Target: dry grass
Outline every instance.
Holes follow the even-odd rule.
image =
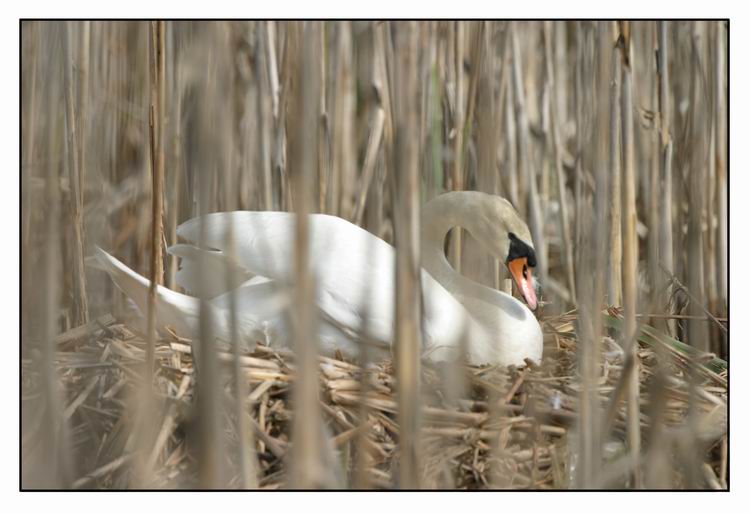
[[[725,427],[728,372],[727,221],[727,82],[728,24],[720,21],[617,22],[272,22],[21,22],[22,214],[22,487],[143,487],[415,486],[449,488],[639,487],[726,488],[728,447]],[[348,219],[396,246],[399,253],[398,326],[393,362],[352,362],[320,357],[314,344],[306,344],[315,276],[307,276],[304,251],[291,256],[301,279],[292,313],[299,322],[296,356],[258,346],[249,354],[240,340],[216,341],[205,321],[194,362],[191,341],[158,339],[152,326],[137,336],[122,320],[128,307],[103,274],[84,265],[94,245],[102,246],[133,269],[175,288],[176,258],[164,255],[180,223],[203,213],[240,209],[328,213]],[[526,370],[434,367],[417,359],[420,311],[417,273],[420,205],[445,190],[478,190],[508,197],[531,228],[544,292],[539,317],[547,332],[543,366]],[[445,245],[449,261],[467,277],[502,289],[505,266],[484,254],[467,230],[454,229]],[[285,462],[296,437],[300,475],[287,478]],[[320,467],[333,470],[318,481],[310,476]],[[618,307],[603,319],[598,313],[606,304]],[[300,222],[297,242],[310,235]],[[309,421],[326,429],[307,429]]]
[[[575,447],[580,387],[577,372],[575,313],[549,319],[545,324],[545,359],[541,366],[526,369],[463,366],[462,370],[470,388],[467,397],[452,403],[441,379],[442,368],[423,363],[424,402],[422,409],[423,464],[419,478],[423,487],[471,489],[491,487],[529,489],[573,487],[578,455]],[[147,342],[108,315],[91,323],[89,328],[74,330],[58,337],[56,366],[71,397],[63,412],[71,424],[73,450],[80,467],[73,488],[126,488],[134,484],[133,451],[129,440],[127,396],[139,390],[138,368],[143,365]],[[399,431],[395,373],[391,360],[375,361],[365,369],[340,357],[318,357],[320,401],[338,478],[332,486],[350,487],[358,446],[369,453],[368,481],[374,488],[389,488],[397,484]],[[199,485],[197,425],[194,415],[195,373],[190,341],[175,336],[156,342],[156,443],[152,452],[154,477],[142,487],[189,488]],[[288,486],[287,466],[293,411],[289,401],[297,373],[296,359],[291,352],[259,346],[240,356],[241,373],[248,387],[245,403],[255,435],[259,487],[272,489]],[[640,422],[643,432],[650,432],[654,405],[651,393],[658,372],[664,384],[660,422],[663,428],[660,440],[670,461],[676,459],[689,437],[685,423],[690,401],[687,378],[690,363],[686,355],[668,346],[675,357],[666,373],[658,368],[658,347],[639,341],[641,401]],[[716,488],[725,487],[726,455],[721,448],[726,439],[726,370],[718,374],[703,366],[697,387],[696,410],[699,443],[707,455],[699,486]],[[624,445],[628,416],[623,406],[616,410],[610,440],[603,446],[603,465],[593,486],[616,488],[628,486],[634,463]],[[623,373],[623,350],[607,338],[603,363],[597,370],[596,394],[606,402]],[[23,398],[25,407],[41,398],[40,377],[25,359]],[[223,463],[229,471],[221,487],[243,487],[237,454],[228,455]],[[670,488],[686,487],[686,475],[678,465],[670,464],[665,483]],[[229,344],[218,347],[218,361],[229,367],[234,359]],[[33,446],[42,429],[25,434],[24,446]],[[220,387],[228,404],[232,404],[230,378]],[[237,430],[227,429],[221,435],[228,445],[238,437]],[[489,398],[497,397],[500,416],[492,415]],[[367,420],[360,418],[362,402],[368,406]],[[355,444],[359,434],[364,434],[364,444]],[[645,439],[646,454],[655,450]],[[370,392],[362,394],[363,379]]]

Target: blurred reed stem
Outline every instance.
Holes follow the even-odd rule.
[[[73,36],[70,25],[74,22],[64,22],[63,27],[62,45],[64,60],[63,68],[66,112],[67,144],[66,148],[70,191],[70,211],[71,225],[73,232],[73,252],[72,271],[74,288],[73,321],[76,326],[88,324],[88,299],[84,266],[83,192],[82,175],[80,165],[80,148],[82,144],[78,130],[79,121],[76,114],[76,95],[74,89],[78,82],[73,79]]]
[[[290,27],[287,37],[287,61],[285,65],[290,72],[288,80],[284,82],[292,87],[289,93],[289,121],[294,128],[289,142],[293,201],[296,214],[294,267],[295,271],[294,322],[294,346],[299,368],[299,375],[293,390],[295,409],[292,428],[293,454],[290,481],[291,488],[307,489],[333,485],[329,479],[330,475],[323,463],[322,421],[319,403],[317,316],[315,309],[315,277],[312,272],[316,263],[311,261],[308,253],[311,242],[309,215],[313,208],[313,180],[317,173],[317,162],[321,64],[320,43],[322,24],[318,22],[298,22]]]
[[[559,126],[561,117],[558,111],[558,101],[549,101],[549,118],[550,127],[548,131],[552,138],[547,144],[552,150],[552,156],[555,168],[557,187],[557,198],[559,203],[560,213],[558,217],[561,237],[562,257],[568,291],[571,297],[576,297],[574,264],[573,255],[573,243],[571,239],[568,206],[566,195],[566,181],[563,168],[560,130]],[[544,22],[544,47],[546,78],[550,94],[556,91],[556,83],[553,64],[552,41],[552,22]]]
[[[672,192],[672,143],[670,119],[671,111],[669,92],[670,91],[668,62],[669,54],[667,31],[669,23],[661,20],[658,24],[658,49],[657,72],[659,95],[660,161],[661,187],[662,192],[661,199],[659,253],[659,260],[662,266],[670,273],[674,271],[673,256]],[[667,316],[671,313],[671,302],[667,300],[671,294],[671,289],[660,272],[656,282],[657,289],[662,291]],[[670,319],[666,323],[669,333],[676,333],[675,322]]]
[[[623,374],[623,379],[627,380],[627,408],[628,414],[627,441],[633,464],[633,488],[640,488],[642,484],[640,469],[640,454],[641,448],[640,425],[639,358],[637,353],[638,347],[635,337],[637,332],[636,309],[638,294],[637,284],[638,240],[636,232],[636,186],[634,137],[633,74],[631,63],[631,34],[629,22],[620,22],[620,33],[618,43],[620,49],[622,80],[622,134],[623,156],[622,193],[622,246],[623,264],[622,268],[624,321],[624,348],[634,362],[627,375]]]
[[[393,435],[401,462],[397,480],[401,487],[448,485],[447,470],[436,480],[429,465],[445,447],[420,443],[420,379],[419,216],[420,203],[449,189],[479,190],[508,197],[532,228],[546,313],[577,306],[575,330],[580,391],[577,407],[578,438],[571,447],[580,464],[576,484],[599,487],[608,475],[605,446],[628,431],[629,449],[621,468],[643,470],[643,477],[629,484],[660,487],[675,486],[674,474],[689,465],[692,486],[715,486],[727,480],[726,457],[716,444],[708,472],[694,432],[682,448],[666,428],[670,385],[654,375],[643,387],[643,408],[638,408],[638,379],[657,367],[637,360],[637,318],[656,326],[665,321],[671,335],[725,357],[728,347],[727,278],[727,81],[728,25],[724,22],[632,22],[613,50],[611,22],[466,21],[386,22],[356,20],[299,24],[271,21],[145,21],[22,22],[22,353],[40,375],[39,413],[24,412],[23,457],[35,462],[21,482],[57,486],[161,486],[177,426],[186,426],[190,467],[180,486],[263,488],[286,454],[304,462],[285,485],[314,487],[341,486],[318,408],[313,311],[314,278],[304,249],[311,236],[303,215],[315,211],[341,215],[398,247],[398,435]],[[247,384],[241,373],[236,297],[229,321],[235,362],[225,376],[216,359],[217,341],[204,291],[189,291],[201,298],[201,333],[192,344],[196,385],[191,421],[182,422],[174,405],[152,403],[135,393],[129,414],[93,454],[81,441],[99,404],[86,399],[65,418],[60,404],[68,404],[55,367],[70,354],[51,343],[55,335],[108,313],[130,310],[106,278],[84,274],[84,256],[96,243],[141,274],[177,290],[178,261],[161,247],[177,243],[176,227],[186,219],[218,210],[293,210],[300,214],[296,265],[303,287],[295,298],[295,343],[305,354],[299,377],[308,385],[292,388],[295,405],[290,446],[268,433],[275,397],[264,396],[257,411],[242,403]],[[358,459],[352,485],[359,487],[382,486],[391,477],[372,454],[372,432],[365,428],[378,411],[362,405],[356,431],[335,440],[342,455],[353,449]],[[604,303],[625,306],[622,375],[608,401],[601,399],[604,336],[598,315]],[[504,287],[504,268],[477,251],[476,241],[454,229],[447,245],[448,259],[458,271],[489,286]],[[152,306],[146,314],[147,395],[164,384],[158,345]],[[550,361],[571,342],[548,332],[545,355]],[[479,453],[497,456],[497,487],[505,483],[500,439]],[[462,396],[461,378],[446,371],[447,403]],[[662,373],[674,355],[655,351]],[[143,421],[143,438],[126,429]],[[235,282],[230,268],[227,275],[202,279]],[[255,458],[255,445],[275,460]],[[697,370],[690,393],[700,393]],[[237,232],[229,247],[248,235]],[[83,391],[103,387],[91,380]],[[529,487],[545,481],[536,473]],[[372,385],[362,373],[362,391]]]
[[[395,137],[396,201],[395,207],[396,271],[396,322],[395,361],[397,370],[399,435],[399,487],[407,489],[420,488],[420,377],[421,319],[420,241],[420,200],[418,151],[412,141],[417,131],[417,117],[416,104],[417,86],[413,70],[416,66],[418,31],[417,24],[413,22],[396,22],[391,24],[391,29],[395,34],[395,85],[394,104],[396,131]]]

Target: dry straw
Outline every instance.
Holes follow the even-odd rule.
[[[616,22],[399,21],[275,22],[136,21],[26,22],[22,22],[22,216],[22,487],[27,488],[252,488],[309,487],[540,488],[607,487],[727,488],[728,299],[727,294],[727,83],[728,23],[722,21]],[[438,194],[452,189],[479,190],[507,197],[531,227],[543,293],[539,315],[545,334],[544,361],[524,369],[429,364],[419,357],[422,318],[419,282],[421,204]],[[200,214],[228,210],[279,210],[299,213],[293,260],[297,285],[290,315],[294,352],[241,340],[236,296],[230,297],[231,340],[217,340],[201,286],[200,340],[184,340],[155,321],[152,307],[139,319],[102,272],[84,265],[97,244],[141,274],[174,290],[179,262],[164,249],[178,242],[176,226]],[[353,361],[319,351],[316,338],[315,278],[306,253],[309,211],[341,216],[397,246],[394,359]],[[506,288],[504,263],[486,255],[467,230],[454,229],[445,245],[448,260],[466,276],[488,286]],[[238,281],[231,267],[219,276],[201,275],[205,286]],[[243,234],[235,230],[226,241],[230,249]]]

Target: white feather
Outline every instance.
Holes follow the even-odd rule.
[[[424,356],[435,361],[455,359],[466,336],[469,362],[478,363],[523,364],[525,359],[541,360],[542,338],[540,326],[527,307],[509,295],[471,281],[449,268],[441,247],[447,230],[456,225],[464,226],[498,258],[506,259],[508,230],[522,237],[529,231],[506,200],[479,193],[447,193],[425,206],[423,261],[427,270],[422,270]],[[294,282],[295,214],[282,212],[231,212],[209,214],[178,226],[177,234],[190,243],[174,246],[168,251],[183,258],[177,281],[184,288],[201,294],[213,315],[216,336],[229,338],[231,295],[235,296],[241,338],[250,343],[259,340],[271,345],[290,343],[290,331],[288,319],[289,291]],[[388,354],[394,339],[395,250],[391,245],[343,219],[315,213],[309,217],[310,240],[308,255],[316,285],[320,348],[328,354],[337,349],[356,357],[365,339],[374,344],[376,355]],[[198,338],[199,299],[158,287],[157,314],[159,325],[171,325],[186,337]],[[121,290],[145,312],[149,282],[100,249],[96,256]],[[233,230],[235,261],[227,256],[228,230]],[[201,265],[210,279],[200,280],[196,259],[205,257]],[[228,265],[236,279],[230,283],[225,279]],[[199,239],[208,249],[197,248]]]

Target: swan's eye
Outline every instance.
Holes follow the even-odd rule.
[[[508,234],[510,242],[506,263],[516,259],[524,258],[524,263],[531,267],[535,267],[536,263],[535,254],[533,248],[528,244],[517,238],[513,232]],[[519,264],[519,266],[519,276],[521,269]]]

